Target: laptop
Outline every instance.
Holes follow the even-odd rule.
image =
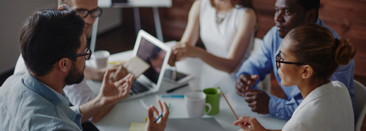
[[[128,100],[148,95],[154,93],[158,92],[163,80],[165,69],[167,65],[171,50],[171,48],[167,46],[162,42],[143,30],[140,30],[138,34],[136,42],[134,48],[132,57],[138,57],[150,65],[149,69],[148,69],[135,80],[132,85],[128,96],[123,100]]]

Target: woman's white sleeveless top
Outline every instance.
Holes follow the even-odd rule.
[[[233,40],[234,40],[240,20],[245,12],[249,8],[240,7],[242,6],[237,6],[227,13],[225,17],[221,23],[216,23],[216,14],[217,12],[215,8],[210,5],[210,0],[202,0],[201,4],[199,20],[200,24],[200,37],[206,48],[206,51],[212,54],[223,58],[227,58]],[[254,35],[254,31],[251,38],[250,42],[245,53],[240,62],[233,73],[235,73],[241,65],[250,55],[253,43]]]

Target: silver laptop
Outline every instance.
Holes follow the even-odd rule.
[[[138,34],[136,42],[134,48],[132,57],[138,56],[143,60],[150,65],[150,68],[148,69],[133,82],[130,92],[130,95],[123,100],[127,100],[147,95],[158,92],[163,80],[163,76],[165,71],[166,65],[170,56],[171,48],[165,45],[164,43],[142,30],[140,30]]]

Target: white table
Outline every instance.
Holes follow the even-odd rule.
[[[196,77],[190,83],[192,86],[179,89],[171,94],[183,94],[192,90],[202,89],[206,87],[210,87],[219,86],[222,90],[238,116],[245,116],[256,117],[263,126],[268,129],[282,129],[287,120],[275,118],[268,115],[260,115],[251,111],[244,99],[236,94],[234,89],[235,81],[233,76],[214,69],[203,62],[199,59],[195,58],[188,58],[183,61],[177,62],[178,71],[189,73]],[[155,94],[127,101],[117,103],[113,109],[97,123],[95,124],[101,131],[124,131],[129,129],[131,122],[136,122],[141,123],[145,122],[145,118],[147,115],[147,111],[140,103],[140,98],[148,105],[156,105],[155,102],[158,96],[161,100],[171,103],[170,115],[169,118],[187,118],[187,112],[186,114],[184,99],[180,98],[161,98],[161,94],[166,94],[165,91],[174,86],[173,85],[164,81],[159,92]],[[237,131],[240,127],[236,127],[232,124],[236,119],[223,97],[220,100],[220,110],[219,114],[212,116],[203,116],[206,117],[214,117],[226,131]],[[132,55],[132,51],[123,52],[111,55],[109,61],[128,60]],[[94,92],[98,93],[101,83],[99,82],[88,81],[87,83],[92,87]]]

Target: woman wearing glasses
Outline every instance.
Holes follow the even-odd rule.
[[[287,87],[290,86],[297,85],[304,99],[296,109],[290,120],[286,124],[282,130],[311,131],[323,131],[327,130],[332,131],[350,131],[354,130],[354,118],[352,104],[348,90],[340,81],[330,81],[331,75],[335,72],[339,65],[347,65],[354,56],[356,51],[356,50],[347,39],[335,39],[331,33],[327,28],[314,24],[309,24],[298,27],[292,30],[284,39],[277,57],[276,64],[281,81],[281,84]],[[234,125],[240,125],[241,128],[247,131],[260,131],[265,130],[255,118],[247,117],[243,116],[238,120],[234,122]]]

